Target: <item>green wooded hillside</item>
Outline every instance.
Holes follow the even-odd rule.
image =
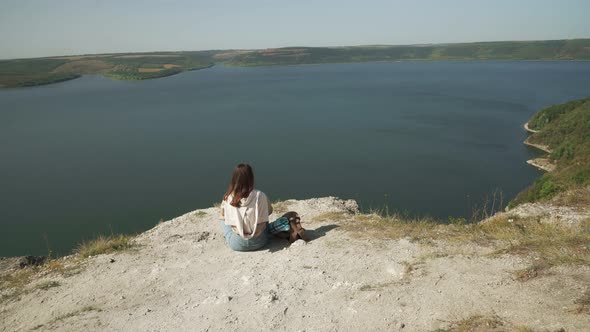
[[[378,61],[425,60],[539,60],[543,59],[560,60],[590,60],[590,39],[577,39],[573,40],[534,41],[514,42],[487,42],[437,45],[405,46],[367,46],[345,47],[295,47],[276,49],[259,50],[238,55],[229,62],[233,65],[249,66],[272,65],[285,65],[323,63],[336,63]]]
[[[590,97],[548,107],[535,114],[529,122],[529,128],[540,131],[531,135],[527,141],[533,143],[548,146],[552,152],[548,156],[557,166],[554,171],[546,173],[527,189],[522,192],[511,202],[510,206],[514,206],[520,203],[547,200],[564,191],[590,186]]]

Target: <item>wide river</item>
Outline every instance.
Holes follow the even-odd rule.
[[[209,207],[221,200],[235,163],[247,162],[254,166],[257,187],[267,193],[272,200],[332,196],[357,199],[364,210],[385,208],[444,219],[450,216],[465,216],[493,190],[503,190],[504,204],[541,174],[524,162],[537,154],[521,143],[527,136],[522,126],[532,114],[546,106],[590,95],[590,62],[536,62],[411,62],[315,65],[283,67],[234,68],[219,66],[160,79],[136,82],[115,81],[96,75],[58,84],[26,89],[0,91],[0,256],[48,253],[67,254],[80,241],[101,234],[139,232],[191,210]]]

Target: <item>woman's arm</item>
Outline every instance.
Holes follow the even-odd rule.
[[[268,198],[267,196],[268,213],[269,215],[273,213],[273,208],[271,203],[269,199]]]

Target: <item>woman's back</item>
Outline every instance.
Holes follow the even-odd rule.
[[[272,213],[272,207],[266,195],[261,191],[254,189],[254,175],[251,166],[244,164],[240,164],[235,167],[232,175],[232,179],[224,196],[221,207],[221,224],[224,236],[228,244],[233,250],[240,251],[247,251],[260,249],[265,245],[268,239],[267,228],[270,213]]]
[[[231,204],[233,197],[232,193],[223,200],[221,207],[223,211],[222,213],[225,219],[225,224],[236,228],[238,234],[244,238],[250,238],[259,233],[257,231],[259,227],[265,227],[258,225],[269,222],[269,214],[272,212],[270,203],[267,197],[261,190],[253,189],[248,196],[239,200],[239,206],[235,206]]]

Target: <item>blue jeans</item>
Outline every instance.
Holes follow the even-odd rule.
[[[222,231],[228,245],[232,250],[237,251],[251,251],[259,249],[265,246],[268,241],[268,224],[266,228],[259,236],[248,239],[244,239],[238,234],[234,232],[231,226],[226,225],[222,218],[221,223]]]

